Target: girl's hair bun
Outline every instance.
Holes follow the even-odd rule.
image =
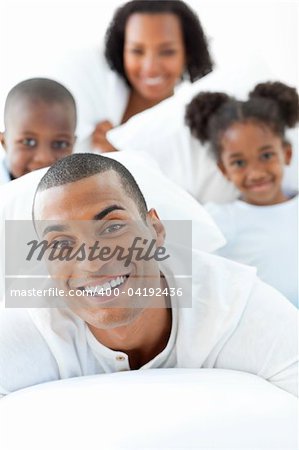
[[[267,82],[265,83],[260,83],[250,92],[249,97],[250,99],[257,98],[266,98],[275,101],[279,109],[282,118],[286,125],[291,128],[295,126],[299,120],[299,98],[296,89],[288,86],[283,83],[279,82]]]
[[[202,144],[208,140],[209,140],[209,120],[213,115],[223,104],[227,102],[230,98],[227,94],[217,92],[213,93],[209,92],[203,92],[195,96],[186,108],[185,121],[188,127],[190,128],[192,135],[199,139]]]

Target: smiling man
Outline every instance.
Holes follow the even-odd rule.
[[[147,244],[154,239],[158,247],[163,243],[164,228],[153,209],[147,212],[145,201],[135,181],[126,169],[113,160],[90,155],[84,158],[82,155],[73,159],[74,167],[67,172],[68,182],[60,185],[64,180],[54,181],[53,174],[43,178],[39,185],[35,201],[34,211],[36,227],[51,248],[61,252],[63,248],[77,252],[83,245],[91,251],[82,258],[74,257],[48,261],[49,272],[56,283],[66,294],[66,302],[72,311],[83,320],[96,338],[110,348],[122,349],[128,354],[131,368],[139,368],[156,355],[156,351],[165,347],[171,326],[169,311],[166,307],[166,298],[161,297],[132,294],[141,290],[145,293],[151,288],[156,292],[163,292],[165,285],[164,277],[160,275],[159,267],[155,260],[139,261],[132,257],[130,261],[119,252],[112,251],[98,258],[95,251],[99,242],[98,248],[110,250],[115,248],[129,250],[137,237]],[[77,164],[82,159],[87,161],[86,174],[91,174],[91,163],[98,171],[86,178],[83,166]],[[143,351],[133,345],[131,340],[144,343]],[[113,295],[116,288],[119,295]],[[78,175],[83,178],[75,181]],[[70,160],[65,163],[72,164]],[[72,295],[67,296],[70,291]]]
[[[34,202],[34,217],[37,234],[49,244],[46,255],[54,250],[58,259],[47,258],[48,270],[56,284],[64,294],[64,307],[28,309],[7,309],[0,314],[0,393],[4,395],[21,388],[53,380],[134,369],[167,368],[222,368],[249,372],[260,376],[279,387],[295,395],[297,391],[297,318],[296,309],[280,294],[257,278],[254,269],[215,256],[192,251],[192,290],[185,289],[184,281],[172,269],[173,254],[168,255],[164,248],[165,230],[154,209],[148,211],[143,195],[131,174],[117,161],[96,154],[74,154],[60,161],[50,168],[39,183]],[[132,251],[129,260],[121,256],[130,254],[137,236],[145,252]],[[109,250],[99,258],[94,256],[104,248]],[[150,248],[152,258],[143,257]],[[117,247],[123,249],[123,254],[113,251]],[[187,302],[192,296],[192,307],[187,307]],[[93,253],[79,251],[83,247]],[[76,257],[62,257],[73,253]]]

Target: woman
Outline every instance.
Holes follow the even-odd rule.
[[[175,88],[184,78],[193,82],[211,72],[212,66],[206,39],[197,15],[181,0],[132,0],[117,9],[106,33],[104,59],[97,52],[93,71],[88,60],[84,65],[89,67],[88,72],[78,73],[72,76],[78,80],[63,81],[72,89],[78,104],[80,125],[86,135],[86,126],[89,127],[88,135],[92,126],[91,139],[92,147],[104,151],[114,150],[106,138],[106,133],[114,127],[124,123],[133,116],[155,105],[173,95]]]

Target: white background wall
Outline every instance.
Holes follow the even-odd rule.
[[[228,88],[237,95],[243,95],[257,82],[269,79],[277,79],[298,86],[298,2],[294,0],[240,0],[236,1],[194,0],[187,1],[198,13],[204,28],[209,37],[212,51],[218,69],[233,68],[235,76]],[[0,59],[1,63],[0,78],[0,126],[2,127],[4,101],[8,91],[12,86],[23,79],[33,76],[46,76],[50,67],[63,55],[67,56],[68,50],[72,51],[92,45],[100,43],[115,7],[125,2],[118,0],[35,0],[0,0]],[[239,78],[237,72],[242,69]]]

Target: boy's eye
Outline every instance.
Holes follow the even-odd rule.
[[[57,140],[52,143],[52,148],[55,149],[61,150],[66,149],[70,147],[70,142],[63,140]]]
[[[28,147],[35,147],[37,144],[37,140],[32,138],[26,138],[22,140],[22,144]]]
[[[231,162],[231,165],[235,167],[241,168],[245,167],[246,163],[244,160],[238,159],[240,160],[235,160]]]

